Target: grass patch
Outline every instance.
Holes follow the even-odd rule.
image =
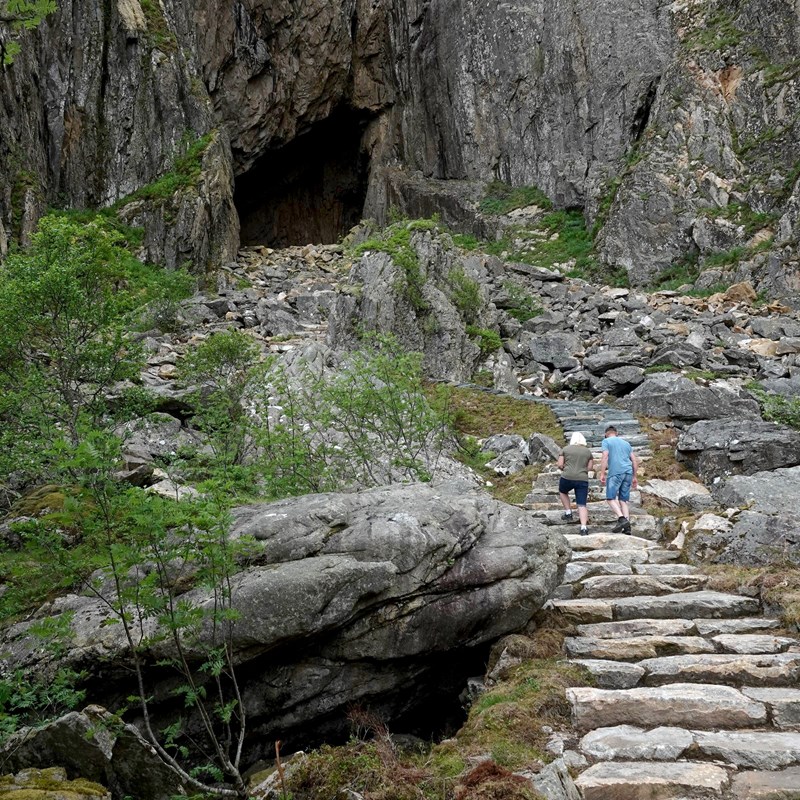
[[[468,336],[476,338],[482,355],[486,356],[502,348],[502,340],[500,336],[496,331],[489,329],[481,328],[474,325],[467,325],[465,329]]]
[[[766,392],[759,384],[753,382],[745,386],[760,404],[762,418],[767,421],[783,424],[796,430],[800,430],[800,397],[785,397],[781,395]]]
[[[147,26],[147,39],[153,47],[160,50],[166,54],[171,54],[178,51],[178,42],[176,36],[169,27],[160,4],[157,0],[141,0],[141,7],[144,14]]]
[[[450,271],[448,278],[452,292],[451,299],[465,322],[471,325],[477,321],[483,302],[479,284],[464,273],[463,269],[455,268]]]
[[[677,443],[680,433],[678,429],[670,426],[664,426],[664,421],[656,418],[638,417],[640,426],[649,439],[652,456],[648,459],[642,461],[641,472],[641,483],[651,479],[674,480],[685,479],[699,482],[698,477],[687,469],[682,463],[677,461],[675,454]],[[642,497],[647,500],[648,494]]]
[[[500,181],[494,181],[487,185],[483,199],[479,202],[479,208],[482,213],[492,215],[502,215],[519,208],[535,205],[543,209],[548,210],[552,208],[552,201],[537,187],[532,185],[515,187]]]
[[[202,136],[190,140],[195,134],[186,135],[183,152],[175,158],[173,169],[165,173],[154,181],[140,188],[118,201],[112,206],[112,210],[117,210],[133,202],[141,200],[163,202],[169,199],[184,188],[196,185],[202,170],[202,156],[217,134],[214,130]]]
[[[770,566],[764,567],[745,567],[737,565],[719,564],[721,565],[703,565],[703,569],[711,578],[707,588],[715,591],[734,592],[745,589],[752,591],[757,589],[763,602],[782,608],[781,618],[785,626],[796,628],[800,626],[800,569],[793,567]]]
[[[731,203],[726,206],[719,208],[709,209],[704,212],[704,216],[715,219],[723,219],[744,227],[746,235],[751,237],[761,230],[774,224],[779,217],[777,213],[755,212],[748,204],[738,203]]]
[[[684,46],[693,51],[713,52],[737,46],[742,41],[744,34],[736,25],[736,15],[723,8],[717,8],[706,16],[702,22],[702,26],[688,35],[684,40]]]
[[[496,761],[511,769],[517,769],[553,759],[544,748],[550,735],[542,730],[543,725],[560,730],[570,726],[570,708],[565,695],[566,688],[579,685],[590,685],[591,681],[585,670],[557,659],[529,660],[516,668],[508,679],[480,697],[471,710],[467,721],[456,738],[459,749],[467,755],[476,755],[482,752],[490,752]]]
[[[495,433],[514,433],[527,437],[536,432],[546,434],[563,445],[563,432],[555,417],[545,404],[525,401],[468,388],[448,387],[448,402],[457,432],[482,438]]]
[[[544,311],[540,301],[529,294],[521,287],[512,281],[508,281],[503,284],[503,287],[509,296],[511,306],[505,309],[510,316],[522,323],[538,316]]]

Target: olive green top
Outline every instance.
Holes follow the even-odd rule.
[[[563,448],[562,454],[564,461],[564,466],[562,472],[562,477],[569,480],[578,481],[588,481],[589,479],[587,466],[592,457],[592,451],[587,447],[579,445],[569,445]]]

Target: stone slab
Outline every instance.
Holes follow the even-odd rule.
[[[564,638],[564,648],[568,656],[575,658],[606,658],[621,661],[630,661],[655,658],[662,656],[681,654],[714,653],[715,649],[712,643],[698,636],[648,636],[609,639],[582,636]]]
[[[800,689],[794,688],[745,688],[741,691],[752,699],[766,704],[774,726],[783,729],[800,730]]]
[[[784,652],[790,648],[798,644],[798,640],[787,637],[780,637],[763,634],[722,634],[714,636],[712,640],[721,652],[745,654],[763,654]]]
[[[709,579],[705,576],[672,576],[668,578],[645,575],[605,575],[592,577],[583,581],[579,596],[591,598],[605,598],[650,595],[663,595],[685,590],[701,590]]]
[[[568,599],[564,600],[554,600],[550,602],[549,607],[562,613],[568,620],[579,623],[587,623],[609,621],[613,619],[612,609],[610,603],[598,600]]]
[[[778,772],[760,771],[742,772],[734,776],[731,785],[731,800],[800,800],[800,767],[793,767]]]
[[[573,659],[570,663],[578,664],[586,668],[593,675],[597,688],[608,689],[626,689],[636,687],[646,671],[636,664],[600,659]]]
[[[678,681],[689,682],[711,682],[719,684],[744,685],[759,685],[763,687],[795,686],[800,680],[800,654],[752,655],[724,654],[701,654],[672,656],[645,660],[639,663],[647,672],[643,682],[648,685],[662,685]]]
[[[588,578],[600,575],[632,575],[632,569],[630,565],[605,562],[571,561],[566,568],[563,580],[564,583],[569,583],[578,582]]]
[[[579,625],[577,629],[579,634],[583,636],[593,636],[599,638],[620,638],[651,635],[660,636],[684,636],[696,633],[694,621],[685,619],[634,619],[622,621]]]
[[[698,634],[705,636],[712,636],[722,634],[733,634],[748,633],[763,630],[776,629],[782,627],[779,619],[764,617],[746,617],[737,619],[695,619],[694,621]]]
[[[645,617],[662,618],[679,617],[691,619],[697,617],[725,617],[751,616],[759,610],[758,600],[737,595],[709,591],[679,593],[654,597],[650,596],[635,596],[613,600],[612,605],[615,620],[638,618]]]
[[[762,770],[775,770],[800,764],[800,734],[784,732],[740,731],[722,731],[716,732],[694,731],[695,747],[710,758],[721,760],[734,764],[738,767]]]
[[[605,533],[590,534],[586,536],[567,534],[567,539],[574,550],[634,550],[655,548],[656,544],[648,539],[632,535]]]
[[[584,736],[580,743],[580,749],[589,758],[596,761],[630,760],[635,761],[651,760],[658,761],[672,761],[681,757],[694,741],[694,736],[687,729],[670,727],[660,727],[648,730],[628,725],[595,729]]]
[[[571,705],[574,724],[581,731],[624,724],[651,727],[662,725],[703,729],[734,728],[747,728],[764,725],[767,721],[766,705],[731,687],[721,685],[680,683],[657,687],[644,687],[621,690],[606,690],[589,687],[573,687],[566,690],[567,698]]]
[[[689,762],[602,762],[591,767],[578,777],[576,784],[581,791],[585,800],[681,800],[688,797],[704,800],[719,797],[729,784],[728,772],[717,765]]]

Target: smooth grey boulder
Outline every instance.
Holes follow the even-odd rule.
[[[346,707],[358,701],[377,705],[390,716],[421,701],[454,679],[453,658],[525,626],[559,584],[571,551],[565,539],[518,508],[494,500],[459,483],[397,485],[355,493],[313,495],[233,510],[233,537],[252,536],[257,544],[254,564],[235,574],[231,582],[232,604],[241,614],[232,631],[232,643],[251,723],[266,736],[313,727],[320,721],[341,726]],[[63,663],[79,663],[93,675],[100,669],[118,681],[89,682],[89,700],[97,702],[131,689],[124,683],[128,656],[119,625],[106,625],[110,613],[100,600],[71,594],[56,601],[48,613],[72,611],[73,637]],[[10,665],[36,670],[47,667],[35,640],[28,635],[30,620],[5,630],[3,648]],[[214,599],[199,587],[182,595],[183,601],[204,606]],[[152,653],[154,658],[168,654],[167,644]]]
[[[552,332],[537,335],[533,334],[523,333],[520,340],[525,344],[530,360],[557,369],[570,369],[579,365],[576,356],[583,354],[583,349],[580,339],[575,335],[570,333]]]
[[[739,416],[697,422],[682,433],[678,441],[676,456],[708,484],[716,479],[735,474],[751,475],[757,472],[800,464],[800,433],[785,426],[760,420],[748,420],[744,423]]]
[[[758,404],[743,393],[734,392],[727,387],[713,385],[708,387],[700,386],[682,375],[675,373],[658,373],[647,376],[643,382],[620,402],[623,407],[634,413],[650,416],[663,417],[670,417],[682,420],[702,420],[733,416],[759,418]]]

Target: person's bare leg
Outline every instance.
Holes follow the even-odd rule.
[[[609,506],[614,513],[616,517],[624,516],[622,512],[621,506],[619,500],[615,498],[613,499],[608,499],[607,502]]]
[[[577,505],[578,513],[581,527],[587,527],[588,523],[588,510],[587,506],[583,505]]]
[[[571,504],[569,495],[564,493],[559,493],[559,495],[562,505],[566,511],[571,511]]]
[[[620,500],[619,505],[621,513],[621,516],[623,516],[627,519],[629,519],[629,507],[628,502]]]

